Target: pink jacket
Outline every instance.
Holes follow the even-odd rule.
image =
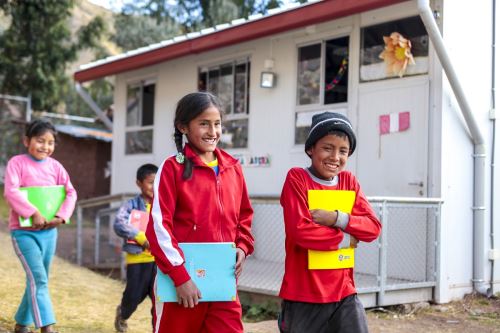
[[[19,220],[19,215],[26,218],[33,215],[37,209],[30,203],[25,198],[18,189],[21,187],[36,186],[43,186],[64,185],[66,190],[66,198],[56,215],[67,221],[72,214],[76,204],[77,196],[76,192],[70,180],[68,173],[58,161],[49,157],[41,161],[37,161],[27,154],[13,156],[8,162],[5,173],[4,186],[4,196],[11,208],[9,220],[9,226],[10,230],[20,229]],[[26,230],[31,228],[22,228]]]

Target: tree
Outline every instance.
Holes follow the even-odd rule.
[[[129,0],[123,8],[122,14],[129,15],[140,15],[147,16],[155,20],[157,24],[167,24],[178,23],[178,28],[176,30],[182,33],[187,33],[214,26],[218,24],[226,23],[238,18],[247,18],[251,15],[257,13],[265,14],[269,9],[278,7],[283,4],[283,0],[178,0],[174,2],[167,0]],[[294,0],[302,3],[307,0]]]
[[[41,1],[33,0],[0,0],[0,8],[11,20],[11,24],[0,36],[0,92],[7,94],[31,96],[32,100],[32,107],[36,110],[54,110],[61,102],[68,87],[67,65],[76,59],[78,51],[87,48],[96,46],[100,35],[104,30],[104,21],[99,16],[78,32],[78,39],[75,43],[71,37],[67,22],[71,14],[71,10],[74,4],[74,0]]]
[[[171,38],[180,34],[179,26],[172,20],[157,22],[155,18],[134,13],[128,14],[123,13],[115,15],[114,22],[115,33],[110,39],[117,44],[121,48],[125,51],[135,49],[164,40]]]

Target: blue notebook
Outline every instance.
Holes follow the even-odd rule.
[[[236,280],[235,276],[236,250],[235,244],[231,242],[224,243],[179,243],[179,247],[182,249],[185,259],[185,266],[191,278],[201,292],[202,297],[199,302],[226,301],[232,301],[236,300]],[[177,302],[176,290],[172,281],[169,276],[164,274],[158,269],[157,278],[157,288],[156,292],[157,296],[161,302]]]

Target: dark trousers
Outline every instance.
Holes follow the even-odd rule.
[[[156,264],[152,262],[150,263],[145,263],[131,264],[127,265],[126,282],[126,287],[123,293],[121,304],[121,315],[122,319],[127,320],[133,313],[141,302],[148,296],[149,296],[154,306],[153,290],[155,277],[156,273]]]
[[[362,304],[356,294],[347,297],[338,302],[326,303],[322,304],[318,303],[310,303],[298,302],[283,300],[282,307],[278,322],[279,328],[281,333],[368,333],[365,311]]]

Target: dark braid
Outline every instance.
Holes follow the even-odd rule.
[[[183,179],[187,180],[192,177],[193,169],[193,164],[192,160],[185,157],[183,153],[183,135],[178,126],[188,126],[190,121],[194,119],[208,108],[212,106],[216,107],[222,115],[222,107],[217,97],[207,92],[194,92],[186,95],[178,102],[175,115],[174,124],[175,131],[174,134],[174,139],[179,159],[176,158],[178,162],[184,164]]]
[[[183,155],[183,144],[182,146],[183,140],[183,135],[181,131],[176,127],[175,129],[174,136],[174,140],[178,153],[182,153]],[[191,159],[185,159],[184,163],[185,165],[183,173],[183,179],[187,180],[191,178],[192,176],[192,163]]]

